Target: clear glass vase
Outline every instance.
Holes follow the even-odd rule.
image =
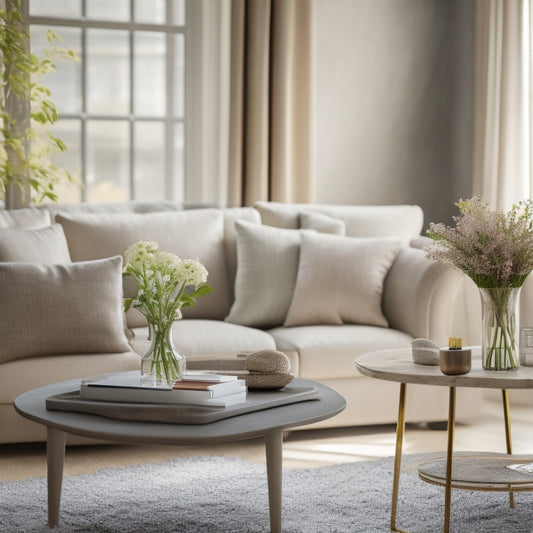
[[[520,364],[519,353],[519,327],[518,304],[521,287],[501,287],[499,288],[480,288],[482,307],[482,364],[484,369],[491,370],[511,370],[519,368]]]
[[[173,342],[172,323],[160,325],[156,324],[149,324],[149,339],[151,342],[149,349],[142,358],[141,363],[141,381],[144,386],[171,387],[177,381],[181,380],[186,370],[186,362],[185,358],[176,347]]]

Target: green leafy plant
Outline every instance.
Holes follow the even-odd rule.
[[[58,121],[58,114],[56,106],[50,99],[51,91],[40,82],[44,75],[54,72],[56,67],[55,60],[62,58],[78,60],[74,52],[52,44],[61,38],[53,31],[47,31],[48,47],[45,51],[45,57],[40,59],[29,51],[29,34],[22,17],[20,0],[7,0],[6,9],[0,10],[0,53],[2,57],[0,68],[0,78],[2,86],[0,93],[0,195],[6,196],[14,184],[21,191],[28,187],[30,196],[27,200],[37,204],[46,199],[56,202],[58,198],[54,186],[65,180],[72,182],[72,178],[68,172],[54,163],[51,157],[54,152],[61,152],[67,150],[65,144],[50,132],[50,127]]]

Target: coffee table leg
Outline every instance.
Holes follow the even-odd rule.
[[[48,493],[48,524],[50,528],[55,527],[58,523],[61,494],[64,462],[66,433],[51,428],[47,428],[47,459]]]
[[[265,437],[266,457],[268,485],[271,533],[281,533],[281,525],[282,487],[282,453],[283,431],[266,434]]]
[[[405,426],[405,417],[406,383],[401,383],[400,390],[398,414],[396,434],[396,446],[394,466],[392,503],[391,508],[391,516],[390,527],[391,531],[402,531],[397,529],[396,528],[396,519],[399,484],[399,480],[401,464],[403,442]]]

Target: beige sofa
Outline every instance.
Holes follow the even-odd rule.
[[[131,242],[154,239],[162,248],[184,257],[198,258],[206,265],[214,292],[184,311],[184,319],[175,323],[174,340],[193,368],[236,368],[243,363],[235,354],[276,347],[288,355],[295,375],[327,384],[347,398],[347,409],[341,414],[316,426],[325,427],[390,423],[396,421],[398,385],[361,376],[353,366],[357,355],[381,349],[410,346],[411,339],[424,336],[444,346],[449,336],[462,336],[467,344],[480,343],[465,319],[464,276],[441,264],[429,262],[416,244],[423,226],[423,212],[418,206],[340,206],[281,204],[261,201],[254,208],[196,209],[184,210],[168,202],[132,202],[123,204],[56,205],[13,211],[0,211],[0,285],[20,286],[13,310],[5,311],[0,324],[0,337],[10,339],[0,350],[0,443],[44,440],[44,429],[15,414],[12,400],[24,391],[56,381],[140,367],[140,354],[146,349],[146,324],[142,315],[128,312],[124,329],[118,301],[122,298],[122,282],[117,275],[116,260],[105,259],[120,256]],[[416,422],[445,420],[447,416],[447,390],[419,385],[410,389],[406,420]],[[466,420],[478,413],[478,391],[459,390],[475,400],[459,402],[458,418]],[[21,277],[38,279],[29,292]],[[132,290],[124,280],[125,291]]]

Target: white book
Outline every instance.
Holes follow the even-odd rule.
[[[89,400],[134,403],[190,404],[195,405],[218,406],[222,407],[246,401],[246,393],[247,389],[244,380],[233,380],[220,383],[203,383],[203,390],[177,389],[144,385],[141,381],[140,372],[126,372],[110,374],[92,379],[82,380],[80,388],[80,399]]]

